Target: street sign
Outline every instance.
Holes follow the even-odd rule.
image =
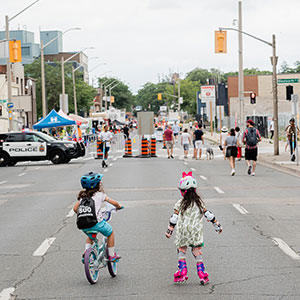
[[[278,84],[283,83],[299,83],[299,79],[297,78],[292,78],[290,79],[278,79]]]
[[[8,101],[6,99],[0,99],[0,103],[4,104]]]
[[[210,100],[215,100],[215,86],[213,85],[209,85],[205,86],[201,86],[201,97],[203,101]]]
[[[11,103],[7,103],[7,108],[13,108],[14,106],[14,104],[10,102]]]

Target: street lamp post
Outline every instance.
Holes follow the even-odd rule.
[[[71,28],[66,30],[56,37],[44,45],[42,39],[41,42],[41,76],[42,94],[42,106],[43,118],[46,117],[47,111],[46,99],[45,84],[45,79],[44,60],[44,49],[53,42],[63,35],[69,31],[74,30],[80,30],[80,28]]]
[[[12,101],[12,92],[11,73],[11,67],[9,53],[8,54],[6,63],[7,71],[6,69],[7,75],[7,101],[8,103]],[[9,22],[11,21],[25,11],[38,2],[40,0],[37,0],[35,1],[29,5],[12,17],[10,19],[6,14],[5,19],[5,32],[6,40],[9,41],[10,39],[9,26]],[[12,114],[9,114],[9,131],[13,130]]]
[[[105,111],[107,111],[107,90],[111,85],[115,83],[116,79],[114,79],[108,86],[104,86],[105,98]]]
[[[273,102],[273,107],[274,129],[274,155],[279,155],[279,142],[278,121],[278,94],[277,75],[277,71],[276,69],[278,58],[276,55],[276,40],[275,35],[272,35],[272,43],[269,42],[255,36],[248,33],[235,28],[219,28],[220,31],[225,30],[230,30],[237,31],[248,36],[266,44],[272,47],[273,50],[271,60],[273,68],[272,76],[272,80]]]

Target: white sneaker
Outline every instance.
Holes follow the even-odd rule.
[[[232,169],[231,174],[231,176],[234,176],[235,175],[235,171],[236,170]]]
[[[251,175],[254,176],[255,176],[255,172],[252,172]]]

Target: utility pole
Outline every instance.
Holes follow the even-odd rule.
[[[180,93],[180,77],[178,77],[178,112],[180,115],[180,96],[181,98]]]
[[[77,115],[78,114],[77,109],[77,99],[76,92],[75,77],[75,70],[73,66],[72,67],[72,74],[73,84],[74,100],[74,107],[75,115]]]
[[[63,112],[68,113],[65,110],[65,87],[64,72],[64,58],[62,55],[61,60],[61,64],[62,80],[62,96],[61,103],[62,101],[62,106],[61,108]]]
[[[272,39],[273,57],[272,55],[271,60],[273,67],[272,81],[273,93],[273,108],[274,128],[274,155],[279,155],[279,140],[278,119],[278,99],[277,78],[277,71],[276,69],[278,58],[276,55],[276,41],[275,36],[273,33]]]
[[[244,130],[244,82],[243,61],[243,48],[242,27],[242,1],[239,1],[238,4],[239,15],[238,22],[238,31],[239,51],[238,49],[239,55],[239,66],[238,87],[239,91],[240,119],[240,124],[241,130]]]

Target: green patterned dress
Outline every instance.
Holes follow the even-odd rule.
[[[181,199],[175,204],[174,209],[179,211],[178,219],[176,227],[175,244],[177,248],[185,246],[189,246],[193,247],[198,246],[203,246],[203,215],[196,204],[187,208],[187,209],[182,216],[180,210],[180,206],[182,199]]]

